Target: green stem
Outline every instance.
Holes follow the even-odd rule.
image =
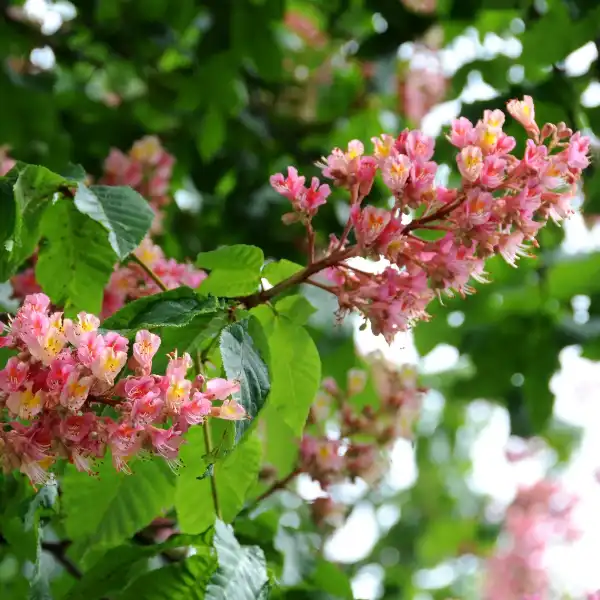
[[[210,481],[212,498],[215,512],[218,518],[222,521],[222,516],[218,499],[215,469],[214,464],[210,477]],[[209,419],[207,418],[202,425],[204,438],[205,450],[207,456],[211,455],[213,450],[211,433]],[[202,369],[203,360],[200,351],[198,351],[194,354],[196,370],[198,375],[202,374],[203,368]]]
[[[157,285],[162,291],[168,291],[167,287],[158,275],[154,272],[150,266],[149,266],[143,261],[133,252],[129,257],[130,261],[137,263],[142,269]]]

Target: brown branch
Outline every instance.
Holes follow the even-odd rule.
[[[43,550],[51,554],[58,563],[72,576],[77,579],[82,579],[82,573],[75,563],[65,554],[71,543],[68,539],[64,541],[54,542],[42,541],[41,546]]]
[[[275,481],[267,490],[256,498],[247,508],[245,512],[248,512],[252,510],[261,502],[276,492],[285,488],[295,477],[299,475],[302,471],[301,467],[297,466],[292,472],[290,472],[287,476],[280,480]]]

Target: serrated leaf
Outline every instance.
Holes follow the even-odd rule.
[[[128,538],[147,525],[163,510],[171,506],[175,491],[175,477],[165,462],[158,458],[148,461],[139,461],[132,466],[133,474],[129,475],[116,472],[108,457],[101,466],[99,478],[93,478],[69,468],[63,479],[62,486],[63,494],[62,498],[65,511],[65,530],[71,540],[85,540],[91,545],[114,546]]]
[[[3,207],[1,215],[3,221],[6,217],[1,236],[4,246],[0,255],[0,280],[5,280],[13,274],[23,261],[30,257],[33,253],[40,237],[40,223],[46,210],[50,206],[53,196],[66,182],[64,178],[41,166],[20,164],[3,179],[5,183],[2,201],[10,201]],[[6,185],[6,181],[14,181],[12,205],[8,196]]]
[[[130,303],[103,322],[102,327],[106,329],[125,331],[136,331],[140,329],[155,329],[163,327],[182,327],[189,324],[197,315],[213,313],[223,310],[225,306],[223,302],[214,297],[203,298],[190,288],[184,286],[175,289],[142,298]]]
[[[41,248],[35,270],[37,281],[55,305],[68,307],[72,312],[85,311],[93,313],[100,313],[104,292],[117,258],[107,241],[103,227],[85,215],[79,213],[71,201],[59,200],[44,216],[41,229],[46,241]]]
[[[120,600],[204,600],[205,596],[204,591],[217,566],[217,559],[212,553],[204,551],[179,562],[149,572],[135,580],[116,598]]]
[[[206,589],[205,600],[255,600],[265,597],[264,592],[269,583],[266,567],[266,563],[263,551],[258,546],[241,546],[235,537],[232,528],[217,520],[215,528],[214,544],[218,557],[218,568],[212,577]]]
[[[196,265],[210,270],[210,274],[202,283],[199,289],[204,294],[212,294],[225,297],[235,297],[253,293],[257,290],[260,282],[260,273],[264,260],[262,249],[254,246],[241,244],[239,245],[226,246],[213,251],[200,253],[197,258]]]
[[[122,186],[92,186],[88,188],[80,182],[75,195],[75,205],[80,212],[87,215],[102,225],[108,233],[108,239],[116,255],[122,260],[128,256],[140,243],[148,231],[154,218],[154,213],[144,198],[131,188]]]
[[[287,279],[303,269],[302,266],[285,259],[281,259],[281,260],[268,263],[264,268],[262,272],[262,277],[267,279],[272,285],[275,285],[286,279]]]
[[[128,544],[111,549],[102,556],[67,593],[65,600],[95,600],[124,589],[132,580],[132,576],[140,563],[169,549],[193,546],[207,549],[212,543],[212,532],[207,532],[203,535],[195,536],[179,535],[173,536],[165,543],[146,546]]]
[[[278,301],[275,305],[276,312],[281,316],[287,317],[289,320],[298,325],[304,325],[308,320],[316,311],[315,307],[301,294],[295,294],[297,295],[287,296]]]
[[[274,316],[269,311],[254,310],[253,314],[262,322],[269,348],[269,369],[271,380],[271,391],[269,397],[269,405],[290,428],[295,436],[300,436],[304,428],[310,407],[319,388],[321,377],[321,364],[318,351],[311,337],[305,329],[284,317]]]
[[[220,342],[220,348],[224,369],[228,379],[237,379],[240,383],[241,389],[238,396],[238,400],[245,409],[250,420],[235,421],[236,431],[236,441],[240,440],[245,431],[251,426],[252,420],[256,418],[263,406],[270,389],[269,375],[268,370],[259,353],[248,330],[249,320],[232,324],[222,331]]]
[[[182,448],[181,457],[185,465],[178,476],[175,503],[181,530],[185,533],[193,534],[201,532],[213,525],[216,519],[216,514],[212,497],[210,476],[199,479],[205,464],[201,458],[205,454],[203,433],[198,426],[187,434],[188,444]],[[212,476],[216,482],[218,500],[222,518],[226,522],[232,522],[242,509],[248,493],[257,478],[261,461],[261,444],[256,436],[249,436],[240,444],[223,460],[214,464]]]

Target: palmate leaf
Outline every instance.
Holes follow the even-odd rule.
[[[215,527],[214,545],[218,556],[218,568],[212,577],[206,589],[205,600],[256,600],[264,598],[269,585],[265,559],[263,551],[258,546],[241,546],[235,537],[232,528],[217,520]]]
[[[45,240],[41,247],[36,267],[36,278],[43,290],[56,306],[63,306],[75,313],[81,310],[98,314],[102,306],[104,288],[108,282],[117,258],[109,244],[104,230],[100,225],[79,212],[70,200],[61,199],[46,213],[42,222],[42,230]]]
[[[150,228],[154,217],[154,213],[144,198],[133,189],[123,186],[92,186],[88,188],[83,184],[79,182],[74,201],[78,210],[103,226],[107,231],[110,244],[118,258],[123,261],[140,243]]]
[[[74,541],[85,540],[88,544],[108,547],[117,545],[147,525],[164,509],[169,508],[172,504],[175,491],[175,477],[164,460],[157,459],[146,461],[139,461],[132,465],[133,474],[129,475],[117,472],[107,457],[100,467],[100,473],[97,479],[69,468],[63,478],[62,485],[63,494],[62,498],[65,515],[64,523],[67,535]]]
[[[269,375],[268,370],[249,332],[249,320],[232,324],[223,330],[220,340],[220,348],[224,369],[228,379],[235,379],[239,381],[241,387],[238,400],[245,409],[249,419],[241,421],[236,421],[236,441],[240,440],[244,433],[248,429],[263,407],[270,389]]]

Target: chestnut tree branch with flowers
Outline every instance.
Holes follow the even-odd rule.
[[[475,293],[470,281],[486,283],[485,260],[499,254],[514,268],[521,257],[528,257],[542,226],[568,218],[582,172],[589,164],[589,139],[562,123],[537,126],[532,98],[509,101],[507,111],[523,126],[528,138],[521,153],[516,153],[517,140],[503,132],[504,112],[487,110],[476,125],[464,118],[455,120],[447,137],[456,148],[460,185],[451,189],[437,184],[433,141],[416,129],[372,137],[373,152],[368,155],[362,142],[354,139],[317,163],[327,184],[315,177],[309,182],[294,167],[271,177],[271,186],[292,204],[282,223],[306,228],[306,266],[283,260],[266,262],[261,248],[240,244],[200,253],[194,266],[169,259],[150,236],[158,234],[173,160],[153,137],[138,142],[127,155],[113,150],[99,185],[91,185],[84,171],[72,177],[17,162],[0,180],[2,203],[0,274],[11,281],[21,307],[1,325],[0,398],[3,422],[0,439],[4,491],[10,495],[0,527],[3,543],[15,544],[34,567],[28,584],[36,598],[52,588],[52,574],[44,568],[43,553],[52,552],[75,580],[60,598],[127,598],[120,577],[105,577],[119,566],[137,593],[157,593],[155,586],[198,592],[194,597],[256,599],[277,593],[278,582],[267,569],[265,550],[236,539],[230,524],[263,513],[274,495],[305,473],[326,493],[310,506],[316,526],[331,527],[343,520],[345,509],[328,492],[335,483],[360,478],[374,487],[386,471],[390,447],[398,438],[410,438],[424,390],[412,369],[397,370],[377,359],[369,367],[381,405],[357,407],[349,401],[361,393],[367,381],[366,371],[349,371],[345,390],[329,377],[322,380],[319,354],[305,324],[314,308],[294,287],[308,283],[337,297],[339,319],[356,312],[386,341],[430,318],[426,308],[437,298]],[[331,234],[327,247],[317,247],[313,220],[335,189],[348,196],[349,217],[341,234]],[[367,203],[380,176],[389,195],[388,209]],[[386,260],[382,272],[361,271],[353,259]],[[186,549],[166,566],[159,562],[178,548]],[[142,567],[149,557],[158,557],[158,571]],[[335,437],[326,425],[336,423]]]

